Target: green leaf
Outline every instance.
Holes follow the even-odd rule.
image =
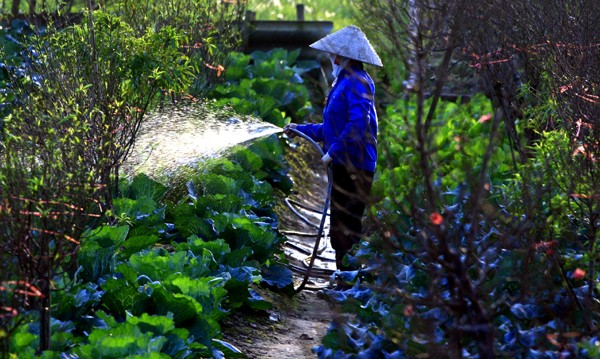
[[[115,271],[117,273],[119,273],[123,275],[123,279],[124,279],[129,283],[137,283],[139,275],[138,271],[134,268],[128,262],[124,262],[117,265]]]
[[[246,355],[243,353],[236,347],[230,343],[217,339],[213,339],[213,346],[221,351],[225,356],[225,358],[246,358]]]
[[[197,209],[196,206],[192,206],[186,202],[182,202],[169,209],[169,216],[171,217],[176,228],[181,234],[185,238],[195,235],[207,238],[215,237],[218,233],[214,232],[211,224],[204,218],[199,217],[196,213]]]
[[[152,227],[158,226],[164,223],[164,208],[159,208],[155,201],[150,197],[148,196],[137,199],[123,198],[115,198],[113,205],[115,215],[119,217],[128,218],[132,225],[145,227],[151,229],[145,231],[151,234],[152,232]]]
[[[16,351],[22,350],[35,344],[37,344],[38,338],[36,335],[26,332],[16,332],[11,338],[11,344]]]
[[[256,109],[255,115],[262,118],[267,118],[272,111],[276,109],[276,104],[277,106],[276,100],[272,98],[267,96],[260,96],[260,100],[258,101],[258,105]]]
[[[121,253],[124,258],[129,258],[131,255],[149,247],[159,242],[160,238],[155,235],[144,235],[138,236],[131,237],[126,240],[121,247],[122,247]]]
[[[113,226],[103,225],[94,230],[88,231],[84,237],[83,242],[83,247],[88,242],[94,242],[98,244],[101,248],[109,248],[121,245],[125,240],[129,231],[129,226],[124,225],[122,226]]]
[[[223,256],[227,253],[232,252],[229,246],[223,239],[219,239],[211,241],[206,241],[196,236],[192,236],[188,238],[189,249],[195,254],[200,255],[204,249],[209,250],[213,254],[215,258],[219,258]]]
[[[99,357],[116,358],[145,353],[155,351],[159,353],[167,338],[159,338],[152,340],[152,333],[142,333],[137,326],[126,325],[118,325],[117,327],[106,330],[97,329],[92,331],[89,336],[89,346],[94,357]],[[75,354],[79,351],[75,349]],[[84,350],[85,346],[80,349]]]
[[[151,296],[152,301],[152,305],[148,307],[148,311],[150,311],[160,315],[172,315],[175,325],[180,326],[185,322],[197,317],[202,311],[201,305],[191,297],[186,295],[172,293],[168,291],[160,284],[149,284],[153,289]]]
[[[95,283],[87,282],[76,284],[66,281],[68,282],[59,284],[62,285],[70,285],[69,290],[59,291],[52,292],[52,301],[54,304],[52,308],[53,317],[62,320],[78,320],[82,315],[86,315],[90,309],[96,307],[101,301],[102,292]],[[57,287],[59,283],[56,283]]]
[[[207,347],[212,347],[212,340],[217,337],[218,337],[221,332],[221,328],[217,322],[207,317],[201,316],[197,316],[194,321],[187,325],[190,335],[197,342],[202,344]],[[194,347],[191,344],[190,347]],[[212,355],[207,356],[211,357]]]
[[[154,351],[149,353],[130,355],[125,358],[126,359],[169,359],[173,357],[165,353],[159,353]]]
[[[135,326],[139,327],[142,333],[150,332],[155,336],[164,335],[176,328],[175,327],[174,320],[171,318],[164,316],[152,316],[146,313],[142,313],[139,317],[134,316],[130,316],[127,318],[127,322]]]
[[[238,151],[232,156],[232,160],[241,165],[243,169],[249,173],[253,173],[257,171],[262,167],[263,163],[262,158],[258,154],[246,149]]]
[[[329,330],[326,335],[322,339],[322,345],[333,350],[333,351],[342,350],[344,351],[349,350],[347,338],[343,333],[340,333],[340,329],[334,328],[336,329]]]
[[[293,275],[290,269],[286,266],[278,264],[275,264],[268,267],[262,267],[261,272],[262,280],[271,286],[279,288],[284,288],[288,286],[293,284]]]
[[[233,250],[242,248],[247,246],[253,249],[253,254],[252,258],[257,260],[262,263],[269,259],[271,255],[278,250],[278,246],[284,239],[280,237],[268,227],[260,226],[255,223],[246,217],[230,217],[231,229],[222,235],[231,246]]]
[[[209,217],[213,211],[219,213],[237,213],[245,207],[245,203],[243,198],[240,198],[238,193],[234,194],[226,194],[206,195],[199,198],[195,201],[195,206],[200,216],[204,216]]]
[[[119,279],[109,278],[100,286],[105,292],[102,298],[102,301],[105,307],[110,310],[111,313],[119,317],[124,318],[127,311],[128,311],[136,315],[142,314],[148,304],[148,300],[147,296],[139,291],[137,285],[130,283],[123,279]]]
[[[242,247],[224,255],[220,262],[221,264],[232,267],[238,267],[242,266],[246,264],[246,260],[254,254],[254,250],[250,247]]]
[[[109,226],[101,226],[100,228],[90,231],[82,240],[82,244],[78,254],[78,261],[82,268],[80,276],[83,280],[94,283],[101,277],[113,271],[115,263],[114,258],[118,246],[124,242],[129,230],[128,226],[113,227]]]
[[[188,344],[188,339],[190,336],[188,329],[178,328],[166,335],[167,341],[162,349],[164,354],[165,354],[172,358],[175,357],[184,357],[186,352],[189,348],[187,344]]]
[[[202,176],[201,181],[198,185],[201,189],[204,195],[231,194],[236,195],[240,190],[240,186],[238,182],[232,178],[228,177],[224,175],[213,174],[209,173]]]
[[[239,52],[235,52],[230,55],[227,64],[225,76],[227,81],[237,81],[244,78],[248,78],[248,72],[246,68],[250,62],[251,56]]]
[[[160,183],[151,179],[147,175],[142,173],[135,176],[130,183],[121,182],[123,196],[128,198],[135,199],[149,198],[158,203],[163,197],[167,190],[167,187]]]
[[[247,303],[249,304],[250,308],[257,310],[264,310],[272,308],[272,304],[264,299],[259,293],[252,289],[250,289],[249,292],[250,295],[247,299]]]
[[[196,300],[202,306],[202,315],[210,318],[214,320],[218,320],[224,317],[226,313],[221,304],[228,292],[223,287],[224,283],[224,279],[219,277],[216,278],[208,277],[193,280],[186,276],[182,275],[178,275],[165,282],[165,285],[176,292],[186,295]]]

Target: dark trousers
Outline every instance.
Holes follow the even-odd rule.
[[[343,265],[343,259],[353,245],[358,243],[362,235],[362,218],[368,201],[374,174],[373,172],[358,169],[334,164],[332,167],[333,177],[331,198],[330,221],[330,234],[331,244],[336,253],[336,265],[338,270],[348,270],[353,269]]]

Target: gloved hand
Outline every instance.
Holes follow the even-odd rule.
[[[330,153],[326,153],[321,159],[323,165],[326,167],[331,163],[333,159],[329,154]]]
[[[292,129],[296,129],[298,125],[294,123],[290,123],[290,124],[285,125],[283,129],[285,135],[286,134],[289,138],[293,138],[296,137],[296,133],[290,130]]]

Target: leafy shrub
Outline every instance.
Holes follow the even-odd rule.
[[[489,100],[480,93],[464,105],[450,102],[440,104],[440,109],[433,123],[428,139],[432,144],[431,167],[436,169],[432,175],[436,181],[436,186],[440,192],[455,188],[466,180],[471,186],[478,178],[482,163],[482,156],[489,142],[487,135],[491,129],[493,109]],[[422,176],[419,172],[419,155],[416,149],[417,134],[409,121],[416,116],[416,107],[413,103],[406,104],[401,101],[388,107],[380,131],[382,153],[391,155],[381,156],[379,160],[379,180],[374,184],[373,195],[381,199],[386,196],[392,199],[408,197],[413,188],[420,186]],[[498,183],[509,176],[513,165],[510,146],[504,141],[492,155],[491,160],[495,166],[484,174],[487,182]],[[417,196],[424,190],[418,189]]]
[[[3,280],[41,289],[40,304],[26,298],[20,303],[17,296],[12,296],[14,310],[37,305],[41,308],[49,308],[50,284],[55,274],[72,269],[79,239],[87,225],[94,226],[93,219],[99,209],[110,207],[113,179],[118,177],[118,168],[132,144],[145,111],[150,107],[159,90],[185,83],[187,64],[179,52],[180,35],[168,27],[138,38],[133,37],[131,31],[119,18],[95,11],[88,22],[63,29],[50,28],[37,32],[25,22],[15,29],[19,39],[5,35],[11,45],[3,48],[8,54],[3,58],[2,75],[2,93],[8,95],[2,102],[3,121],[0,178],[0,193],[3,248],[11,248],[9,264],[22,270],[3,270]],[[93,268],[81,274],[94,280],[110,270],[117,244],[98,236],[88,242],[89,259],[95,261]],[[47,349],[49,340],[50,313],[43,315],[41,349]],[[16,273],[22,273],[23,278],[17,278]],[[166,59],[169,69],[163,68]],[[145,238],[142,245],[151,243]]]
[[[231,52],[239,50],[242,45],[242,37],[243,19],[246,9],[246,2],[226,2],[215,0],[155,0],[151,1],[139,0],[121,0],[114,7],[114,11],[120,15],[134,30],[139,37],[149,32],[159,31],[164,28],[172,28],[186,34],[185,41],[182,41],[180,49],[190,61],[192,78],[190,86],[184,89],[185,93],[174,91],[173,95],[178,97],[187,94],[197,97],[203,97],[215,83],[221,82],[223,66]]]

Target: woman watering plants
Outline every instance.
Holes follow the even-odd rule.
[[[294,129],[323,144],[324,156],[320,159],[325,166],[331,164],[333,173],[330,216],[330,234],[331,244],[336,253],[336,265],[338,270],[352,270],[351,266],[345,265],[344,258],[354,244],[359,242],[362,230],[362,218],[369,196],[377,159],[377,139],[378,123],[374,100],[375,87],[372,79],[364,69],[363,63],[382,66],[381,60],[362,31],[357,26],[348,26],[319,40],[309,46],[315,49],[329,53],[333,68],[334,81],[327,100],[323,114],[323,122],[319,124],[288,124],[283,131],[290,137],[294,137]]]

